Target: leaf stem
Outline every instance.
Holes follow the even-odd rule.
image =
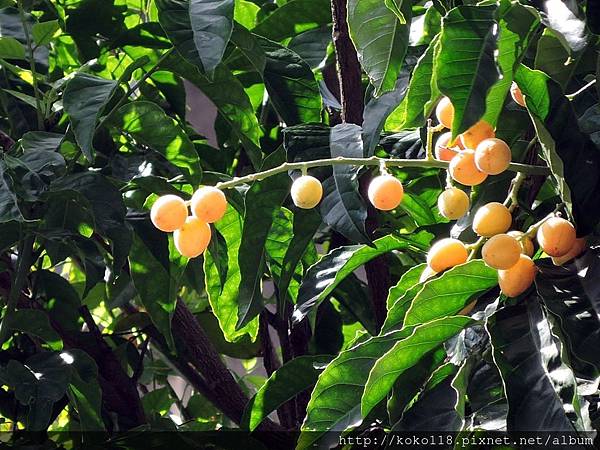
[[[592,86],[596,83],[596,79],[595,79],[591,81],[578,90],[571,94],[564,95],[570,100],[572,100],[577,96]]]
[[[301,162],[287,162],[271,169],[255,173],[242,177],[235,177],[229,181],[217,183],[216,187],[223,189],[227,189],[260,180],[291,170],[302,170],[303,167],[310,168],[326,166],[342,165],[365,166],[380,166],[383,162],[386,167],[408,167],[431,168],[447,169],[449,165],[447,161],[420,159],[387,159],[373,156],[366,158],[357,158],[341,157],[321,159]],[[548,168],[544,166],[538,166],[516,163],[511,163],[508,170],[525,174],[540,175],[547,175],[550,173]]]

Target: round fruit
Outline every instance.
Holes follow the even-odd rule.
[[[323,189],[320,181],[315,177],[308,175],[304,175],[295,179],[291,188],[291,196],[294,203],[297,207],[304,209],[310,209],[316,206],[321,201],[323,193]]]
[[[212,223],[217,221],[223,217],[227,208],[227,201],[223,191],[215,187],[209,186],[205,186],[198,189],[193,195],[191,201],[191,209],[193,214],[201,221],[208,223]]]
[[[482,248],[482,257],[486,264],[493,268],[504,270],[508,269],[518,262],[521,254],[521,246],[515,238],[507,234],[497,234],[489,239]]]
[[[459,136],[465,148],[474,149],[478,146],[480,142],[486,139],[495,137],[495,133],[493,128],[490,124],[483,120],[480,120],[466,131]]]
[[[164,232],[170,232],[174,231],[182,226],[188,216],[188,211],[183,199],[175,195],[164,195],[156,200],[151,209],[150,218],[155,227]]]
[[[486,173],[482,172],[476,167],[474,158],[475,152],[472,150],[463,150],[450,161],[449,168],[449,173],[454,180],[466,186],[474,186],[482,183],[488,176]]]
[[[472,227],[475,232],[480,236],[489,237],[502,233],[505,233],[509,228],[512,222],[512,217],[510,212],[507,207],[500,203],[496,202],[491,202],[479,208],[474,217]]]
[[[514,101],[521,106],[525,107],[525,103],[524,98],[522,92],[518,86],[515,82],[512,82],[512,84],[510,90],[511,95]]]
[[[454,117],[454,108],[449,98],[447,97],[443,97],[438,104],[436,108],[436,116],[438,120],[443,126],[447,128],[451,128]]]
[[[562,218],[556,217],[552,217],[543,223],[538,230],[537,235],[537,239],[540,246],[547,255],[554,257],[558,257],[566,255],[572,248],[575,243],[576,237],[576,232],[574,226],[568,221]]]
[[[532,257],[534,253],[534,246],[532,240],[528,237],[524,237],[524,233],[519,231],[509,231],[507,234],[515,238],[519,243],[521,247],[521,253],[522,253],[530,257]]]
[[[470,204],[469,196],[462,190],[457,188],[452,187],[444,190],[438,197],[438,207],[441,215],[446,218],[452,220],[456,220],[465,215],[469,208]]]
[[[458,150],[462,148],[462,144],[461,144],[459,139],[455,139],[454,143],[450,143],[451,136],[451,132],[445,132],[439,136],[436,142],[434,151],[436,159],[444,161],[450,161],[454,156],[458,154]]]
[[[479,170],[490,175],[496,175],[502,173],[509,167],[511,160],[511,150],[505,142],[496,138],[489,138],[480,142],[475,151],[475,164]]]
[[[181,255],[189,258],[193,258],[203,253],[209,244],[211,237],[211,230],[209,225],[196,217],[189,216],[182,227],[174,232],[173,236],[175,246]]]
[[[451,238],[446,238],[439,241],[432,246],[428,253],[427,260],[428,266],[435,272],[440,272],[447,269],[466,262],[468,258],[468,253],[465,244],[459,240]]]
[[[430,278],[436,275],[437,273],[428,266],[426,266],[419,278],[419,282],[422,283],[426,281]]]
[[[368,198],[375,208],[386,211],[394,209],[401,203],[404,193],[402,183],[398,179],[391,175],[378,175],[370,182],[368,190]]]
[[[537,269],[530,257],[522,254],[517,263],[507,270],[498,270],[498,281],[503,294],[509,297],[515,297],[526,291],[530,287],[534,280],[537,270]]]
[[[571,250],[564,255],[560,257],[553,257],[551,258],[554,264],[558,266],[562,265],[567,262],[575,258],[585,251],[587,244],[587,238],[577,238]]]

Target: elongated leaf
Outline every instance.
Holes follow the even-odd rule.
[[[161,154],[171,163],[180,169],[191,184],[195,185],[199,184],[202,176],[202,170],[198,154],[195,149],[193,144],[183,129],[158,106],[154,103],[145,101],[137,101],[126,104],[120,108],[111,122],[123,132],[128,134],[138,142],[151,148]]]
[[[391,330],[402,328],[405,316],[415,297],[423,287],[423,283],[419,279],[426,266],[425,263],[414,267],[406,273],[404,275],[396,286],[392,287],[389,292],[388,301],[394,301],[388,308],[388,313],[382,328],[381,332],[385,333]]]
[[[467,392],[472,413],[468,419],[475,428],[479,429],[496,431],[506,429],[506,418],[508,410],[508,405],[504,393],[504,389],[501,376],[496,365],[482,360],[480,364],[473,369]]]
[[[600,170],[600,153],[589,137],[580,131],[575,113],[570,101],[564,96],[558,84],[549,78],[546,74],[520,66],[515,78],[526,98],[526,103],[542,147],[544,159],[548,162],[557,185],[557,189],[569,213],[575,219],[579,236],[588,234],[595,226],[600,218],[600,179],[596,175]]]
[[[390,288],[386,302],[388,312],[393,306],[393,305],[413,287],[418,284],[422,273],[426,267],[426,263],[423,263],[412,267],[404,273],[396,285]]]
[[[299,55],[313,70],[320,66],[327,56],[328,47],[331,40],[331,27],[326,25],[315,29],[306,31],[292,38],[287,47]]]
[[[341,352],[326,368],[321,374],[313,391],[307,409],[307,414],[301,429],[302,431],[298,441],[297,449],[313,448],[317,440],[322,439],[324,434],[328,432],[326,438],[330,438],[334,442],[339,442],[336,434],[350,427],[360,424],[362,420],[360,412],[361,396],[370,371],[378,358],[387,351],[399,340],[411,335],[412,329],[406,329],[366,340],[362,337],[349,349]],[[324,441],[319,445],[327,445]]]
[[[598,247],[593,247],[574,261],[562,266],[554,266],[549,260],[541,260],[538,264],[540,271],[536,278],[536,284],[537,290],[547,308],[557,320],[559,326],[562,332],[561,337],[570,356],[570,364],[578,376],[589,379],[595,379],[600,372],[600,358],[596,350],[600,344],[600,321],[598,299],[594,294],[593,285],[600,272],[600,262],[599,251]]]
[[[228,206],[226,213],[222,219],[215,223],[215,230],[223,236],[223,241],[213,239],[209,251],[204,253],[204,268],[206,288],[211,309],[217,318],[225,339],[230,342],[234,342],[244,335],[248,335],[255,341],[258,331],[258,319],[251,320],[249,324],[237,331],[236,324],[238,320],[238,302],[241,277],[238,261],[242,233],[243,219],[232,206]]]
[[[182,56],[206,72],[212,72],[221,61],[226,47],[232,32],[233,24],[234,0],[157,0],[156,5],[159,12],[159,22]]]
[[[3,223],[13,221],[25,221],[17,203],[17,198],[14,189],[13,181],[9,174],[4,160],[0,160],[0,223]]]
[[[323,182],[324,195],[320,205],[321,214],[324,222],[354,242],[369,242],[370,240],[366,233],[365,222],[367,215],[366,207],[358,191],[357,168],[349,165],[334,165],[333,170],[333,175]],[[363,151],[361,134],[362,128],[354,124],[346,123],[332,127],[330,135],[330,151],[331,157],[363,157]]]
[[[370,372],[361,401],[361,411],[364,418],[390,391],[398,378],[404,371],[418,363],[423,356],[459,332],[473,320],[462,316],[455,316],[438,319],[416,327],[410,336],[394,344],[392,348],[377,360]]]
[[[251,432],[272,412],[287,401],[311,387],[316,383],[323,366],[332,359],[328,356],[302,356],[294,359],[282,366],[272,374],[257,392],[247,405],[241,425],[248,427]]]
[[[118,84],[116,80],[109,80],[94,76],[89,74],[78,72],[66,86],[63,97],[63,104],[65,112],[70,116],[76,140],[88,162],[93,160],[94,152],[92,143],[98,118],[115,90]]]
[[[293,315],[293,320],[297,322],[303,319],[310,310],[318,306],[333,290],[343,279],[359,267],[376,257],[394,250],[401,250],[411,248],[417,251],[424,251],[431,237],[429,233],[423,231],[412,237],[408,237],[389,235],[374,241],[373,247],[366,245],[354,245],[337,248],[321,258],[318,262],[309,268],[300,287],[296,308]]]
[[[305,31],[311,30],[323,25],[331,24],[331,9],[329,3],[324,0],[291,0],[286,2],[257,24],[257,25],[252,31],[256,34],[275,41],[280,41],[297,35]]]
[[[105,429],[101,414],[102,406],[102,392],[98,380],[98,368],[94,360],[86,353],[77,349],[71,349],[67,352],[62,352],[68,355],[66,359],[72,362],[72,370],[69,388],[67,394],[79,416],[80,428],[83,431],[101,431]]]
[[[238,259],[241,277],[239,289],[238,322],[236,328],[243,327],[259,313],[262,308],[263,299],[261,289],[265,260],[265,243],[275,215],[289,192],[291,181],[287,174],[282,173],[254,182],[246,194],[244,221]],[[283,148],[266,158],[263,170],[277,166],[284,162]]]
[[[19,331],[34,335],[47,343],[52,350],[62,350],[63,344],[60,335],[54,330],[50,324],[48,317],[42,310],[22,309],[13,312],[10,316],[5,319],[8,322],[7,327],[12,330]]]
[[[56,151],[64,139],[64,135],[55,133],[37,131],[29,132],[22,136],[20,143],[24,151]]]
[[[500,370],[506,391],[508,402],[507,431],[574,431],[568,411],[572,412],[579,409],[577,391],[572,373],[561,363],[559,350],[554,341],[546,319],[536,298],[532,297],[524,303],[504,307],[491,316],[486,326],[492,340],[494,360]]]
[[[425,323],[438,318],[458,313],[461,310],[477,296],[485,292],[497,284],[497,271],[488,267],[482,260],[474,260],[455,267],[447,271],[440,276],[426,282],[416,295],[404,319],[404,324],[409,325]]]
[[[56,32],[60,29],[60,24],[59,26],[58,20],[52,20],[48,21],[33,24],[31,31],[33,39],[38,46],[44,45],[48,45],[51,41]]]
[[[351,37],[355,45],[360,62],[374,87],[376,96],[394,89],[408,46],[408,42],[411,13],[411,2],[400,2],[402,12],[395,6],[394,10],[401,14],[405,19],[403,24],[393,9],[388,8],[384,2],[376,0],[348,0],[348,25]],[[397,6],[393,1],[389,4]]]
[[[9,59],[16,59],[25,60],[25,47],[16,39],[12,37],[8,36],[0,37],[0,58]]]
[[[479,120],[484,115],[486,107],[486,97],[489,90],[500,78],[494,54],[497,50],[498,26],[495,20],[496,6],[460,6],[453,9],[443,18],[441,35],[439,45],[436,49],[434,71],[439,90],[451,100],[455,110],[452,128],[453,136],[457,136]]]
[[[500,2],[498,13],[499,36],[497,44],[498,48],[497,60],[502,76],[492,87],[487,94],[485,114],[482,118],[494,126],[496,125],[514,77],[514,72],[517,68],[533,34],[540,24],[539,15],[536,9],[506,0]]]
[[[535,68],[544,72],[561,85],[563,89],[566,87],[577,65],[577,61],[571,58],[569,49],[565,47],[562,41],[554,35],[550,29],[545,29],[537,44],[535,60]]]

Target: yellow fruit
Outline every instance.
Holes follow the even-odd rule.
[[[504,233],[508,230],[512,222],[512,217],[510,212],[507,207],[500,203],[496,202],[491,202],[479,208],[474,217],[472,227],[475,232],[480,236],[489,237],[493,236],[497,234]]]
[[[188,211],[183,199],[175,195],[164,195],[156,200],[151,209],[150,218],[155,227],[162,231],[169,232],[174,231],[182,226],[188,216]]]
[[[468,253],[465,244],[459,240],[451,238],[446,238],[439,241],[432,246],[428,253],[427,260],[428,266],[435,272],[440,272],[447,269],[466,262],[468,257]]]
[[[527,237],[523,237],[525,233],[518,231],[509,231],[507,234],[515,238],[519,243],[521,247],[521,253],[522,253],[530,257],[532,257],[534,253],[534,247],[533,243],[531,239]]]
[[[447,188],[438,196],[438,207],[441,215],[446,218],[452,220],[456,220],[465,215],[469,208],[470,204],[469,196],[462,190],[457,188]]]
[[[440,135],[436,142],[434,151],[436,159],[444,161],[449,161],[463,148],[461,143],[459,139],[455,139],[452,143],[450,142],[451,136],[451,132],[445,132]]]
[[[509,167],[511,160],[511,150],[505,142],[496,138],[489,138],[480,142],[475,151],[475,164],[479,170],[490,175],[496,175],[502,173]]]
[[[182,227],[174,232],[173,236],[175,246],[181,255],[189,258],[193,258],[203,253],[209,244],[211,237],[211,230],[209,225],[194,216],[189,216]]]
[[[470,149],[476,149],[480,142],[486,139],[495,137],[495,133],[494,130],[490,124],[483,120],[480,120],[466,131],[459,136],[465,148]]]
[[[434,271],[428,266],[426,266],[421,275],[418,282],[423,283],[429,279],[437,274],[438,273]]]
[[[449,98],[447,97],[443,97],[438,104],[436,108],[436,116],[438,120],[443,126],[447,128],[451,128],[454,117],[454,108]]]
[[[571,250],[564,255],[560,257],[550,257],[555,265],[559,266],[575,258],[581,254],[587,247],[587,240],[584,236],[584,238],[577,238]]]
[[[294,203],[297,207],[305,209],[310,209],[316,206],[321,201],[323,193],[322,185],[318,179],[309,175],[304,175],[297,178],[293,183],[291,189],[291,196]]]
[[[526,291],[530,287],[534,280],[537,270],[536,266],[528,256],[521,254],[517,263],[507,270],[498,270],[498,281],[503,294],[509,297],[515,297]]]
[[[391,175],[386,174],[375,177],[369,184],[368,193],[368,198],[375,208],[386,211],[394,209],[401,203],[404,193],[402,183],[398,179]]]
[[[515,82],[512,82],[512,84],[510,90],[511,95],[514,101],[521,106],[525,107],[525,104],[524,97],[521,90]]]
[[[486,264],[493,268],[504,270],[508,269],[518,262],[521,254],[521,246],[515,238],[507,234],[497,234],[489,239],[482,248],[482,257]]]
[[[472,150],[463,150],[454,157],[450,162],[448,170],[452,178],[456,181],[467,186],[474,186],[482,183],[488,176],[486,173],[482,172],[476,167],[474,158],[475,152]]]
[[[556,217],[552,217],[543,223],[538,230],[537,235],[537,239],[540,246],[547,255],[554,257],[560,257],[566,255],[572,248],[575,243],[576,237],[576,232],[574,226],[568,221],[562,218]]]
[[[191,209],[193,214],[201,221],[208,223],[212,223],[217,221],[222,218],[226,211],[227,207],[227,201],[223,191],[215,187],[209,186],[205,186],[198,189],[193,195],[191,201]]]

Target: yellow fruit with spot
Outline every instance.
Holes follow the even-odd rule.
[[[515,82],[512,82],[512,84],[510,90],[511,95],[514,101],[521,106],[526,107],[524,97],[521,90]]]
[[[474,157],[476,153],[472,150],[463,150],[451,160],[448,169],[452,179],[466,186],[474,186],[483,183],[486,179],[488,175],[477,168]]]
[[[462,146],[459,139],[455,139],[455,141],[451,143],[450,141],[451,137],[451,132],[445,132],[439,136],[436,142],[434,151],[436,159],[444,161],[450,161],[453,157],[457,155]]]
[[[385,174],[373,178],[368,187],[368,197],[373,206],[378,209],[386,211],[395,209],[401,202],[404,194],[403,186],[400,180],[389,174]]]
[[[482,249],[482,257],[485,263],[491,267],[497,269],[505,270],[510,268],[519,261],[521,254],[521,246],[515,238],[507,234],[497,234],[489,239],[484,245]]]
[[[182,226],[188,216],[188,209],[183,199],[175,195],[165,195],[158,198],[152,206],[150,215],[151,220],[155,227],[164,232],[170,232],[174,231]]]
[[[560,257],[550,257],[555,265],[559,266],[577,257],[585,251],[587,247],[587,240],[584,236],[584,238],[577,238],[574,244],[569,252],[564,255]]]
[[[438,207],[441,215],[450,220],[456,220],[465,215],[469,209],[470,203],[469,197],[463,190],[452,187],[444,190],[438,197]]]
[[[515,238],[519,243],[521,247],[521,253],[522,253],[530,257],[532,257],[534,253],[534,246],[532,240],[528,237],[524,237],[524,233],[519,231],[509,231],[507,234]]]
[[[476,149],[480,142],[486,139],[493,138],[495,137],[495,133],[493,127],[487,122],[483,120],[480,120],[466,131],[459,136],[465,148],[470,149]]]
[[[521,254],[517,263],[507,270],[498,270],[498,279],[501,291],[505,295],[509,297],[515,297],[526,291],[533,283],[537,270],[535,265],[531,258],[525,255]]]
[[[489,175],[497,175],[503,172],[509,167],[512,156],[509,146],[502,140],[495,138],[489,138],[480,142],[475,151],[475,163],[478,169]]]
[[[294,203],[297,207],[304,209],[309,209],[313,208],[321,201],[323,194],[323,189],[320,181],[316,178],[309,175],[304,175],[295,179],[291,188],[291,196]]]
[[[189,216],[182,227],[175,231],[173,235],[175,247],[181,255],[190,258],[197,257],[205,251],[211,239],[211,229],[209,225],[194,216]]]
[[[222,190],[211,186],[205,186],[199,188],[193,195],[191,201],[191,208],[192,212],[200,221],[208,223],[213,223],[222,218],[226,211],[227,207],[227,200]]]
[[[447,269],[466,262],[468,258],[468,252],[464,243],[457,239],[449,238],[445,238],[434,244],[428,252],[427,259],[428,266],[435,272],[440,272]]]
[[[575,243],[576,237],[576,231],[573,225],[568,221],[559,217],[551,217],[542,224],[538,230],[537,235],[537,241],[545,253],[552,257],[560,257],[565,255],[571,250]]]
[[[474,217],[472,227],[475,232],[480,236],[489,237],[502,233],[504,233],[509,229],[512,222],[512,217],[510,212],[507,207],[500,203],[496,202],[491,202],[478,209]]]
[[[440,124],[447,128],[452,128],[452,123],[454,118],[454,114],[455,110],[449,98],[447,97],[443,97],[438,104],[436,108],[436,117]]]

